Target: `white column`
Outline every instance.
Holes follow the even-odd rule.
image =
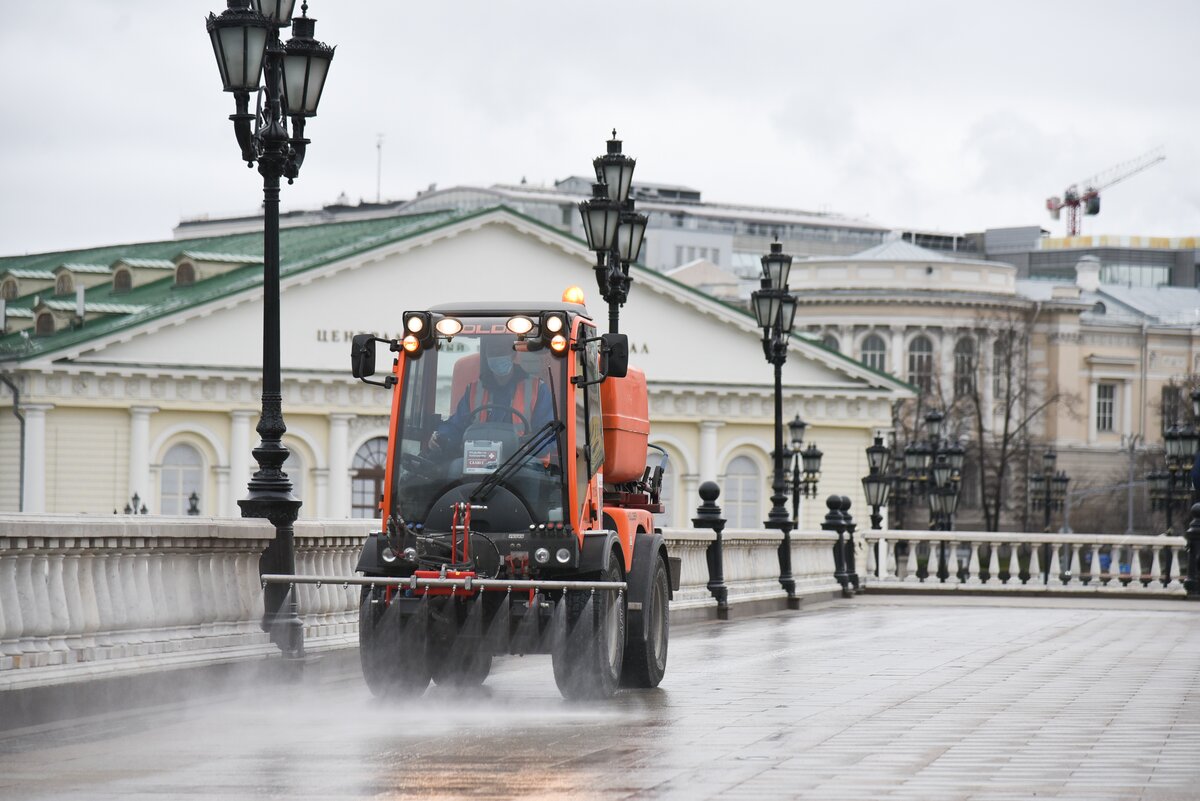
[[[130,409],[131,418],[129,464],[129,483],[126,494],[128,498],[137,493],[150,512],[156,512],[157,493],[152,483],[150,472],[150,416],[159,410],[155,407],[135,406]]]
[[[891,331],[891,340],[889,352],[892,375],[906,380],[904,336],[905,332],[904,326],[892,326]]]
[[[717,453],[717,430],[725,424],[721,421],[704,420],[700,424],[699,463],[699,473],[700,481],[716,481],[718,476]]]
[[[938,347],[940,362],[940,378],[943,395],[949,400],[954,398],[954,370],[955,366],[954,351],[957,339],[957,329],[942,328]]]
[[[230,443],[229,490],[223,513],[236,517],[241,517],[241,510],[236,501],[246,496],[246,485],[250,476],[251,448],[250,440],[251,422],[257,415],[256,411],[236,410],[230,413],[232,419]]]
[[[25,513],[40,513],[46,511],[46,412],[54,406],[51,404],[26,404],[21,407],[25,417],[24,492],[22,508]]]
[[[328,494],[327,517],[334,519],[342,519],[350,517],[351,484],[350,472],[349,433],[349,423],[354,415],[340,414],[330,414],[330,425],[328,449]]]

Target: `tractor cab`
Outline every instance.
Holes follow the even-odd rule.
[[[566,303],[532,305],[468,304],[404,313],[404,339],[388,342],[400,353],[385,384],[395,386],[385,489],[380,508],[386,527],[364,551],[359,570],[386,575],[401,575],[446,564],[486,578],[538,578],[578,569],[582,532],[600,528],[606,443],[600,384],[626,375],[624,336],[598,335],[582,304]],[[356,375],[365,379],[364,365],[373,365],[373,337],[356,338],[353,355]]]

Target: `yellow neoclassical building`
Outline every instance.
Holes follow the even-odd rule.
[[[0,259],[0,290],[4,305],[0,352],[0,511],[121,513],[136,493],[150,514],[240,515],[236,504],[254,467],[261,361],[261,232],[247,232]],[[503,207],[468,212],[448,211],[286,227],[281,234],[283,391],[290,459],[286,468],[303,503],[301,517],[336,518],[374,515],[387,433],[388,394],[352,379],[349,373],[349,340],[357,332],[394,336],[403,311],[449,301],[557,298],[572,283],[594,295],[593,254],[570,234]],[[665,525],[689,525],[701,480],[718,479],[731,527],[758,527],[769,509],[773,403],[772,369],[765,361],[752,315],[662,275],[635,267],[634,284],[621,321],[633,345],[631,358],[650,378],[652,441],[670,454]],[[913,395],[906,383],[797,335],[784,372],[786,417],[799,413],[810,425],[808,437],[825,451],[821,491],[850,495],[863,511],[860,477],[867,472],[864,450],[876,432],[890,426],[892,404]],[[804,525],[816,527],[824,510],[808,502]]]

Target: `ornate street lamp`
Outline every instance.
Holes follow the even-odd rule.
[[[866,453],[869,471],[868,475],[862,478],[862,482],[865,498],[872,510],[870,518],[872,530],[880,530],[882,521],[881,508],[887,505],[892,484],[892,480],[887,473],[890,460],[890,449],[884,444],[882,436],[876,434],[873,444],[866,448]],[[879,575],[879,567],[884,554],[882,538],[876,542],[876,575]]]
[[[1197,465],[1200,455],[1193,445],[1189,466],[1191,493],[1190,521],[1185,534],[1187,542],[1187,575],[1184,584],[1187,596],[1192,599],[1200,599],[1200,498],[1196,492],[1200,489],[1197,485],[1197,478],[1200,471]],[[1200,421],[1200,387],[1191,392],[1193,419]]]
[[[613,129],[613,138],[607,141],[607,153],[593,160],[596,182],[593,186],[593,198],[578,204],[588,248],[597,254],[595,270],[599,292],[609,307],[609,333],[619,333],[619,309],[627,300],[630,283],[630,266],[639,256],[647,225],[647,216],[635,211],[631,194],[632,178],[636,161],[622,153],[622,143]]]
[[[785,507],[787,483],[784,477],[783,457],[782,368],[787,358],[788,346],[792,333],[797,305],[795,296],[788,291],[788,281],[793,257],[783,253],[781,242],[771,243],[770,252],[761,258],[762,270],[759,289],[751,293],[751,302],[758,326],[762,329],[762,345],[765,358],[774,368],[774,460],[772,505],[765,526],[783,531],[783,539],[779,547],[780,582],[788,597],[788,608],[798,608],[798,599],[795,595],[795,583],[791,570],[791,553],[790,532],[794,525]]]
[[[228,8],[219,16],[210,14],[206,22],[225,91],[233,93],[236,112],[230,116],[243,159],[252,167],[256,161],[263,179],[264,209],[263,356],[262,408],[257,430],[262,440],[253,452],[259,467],[249,482],[247,498],[238,501],[244,517],[269,519],[277,534],[260,559],[260,573],[295,573],[294,524],[301,502],[291,494],[292,485],[282,467],[289,454],[281,439],[286,430],[282,408],[280,355],[279,272],[279,180],[285,176],[290,184],[299,175],[309,141],[303,136],[307,118],[315,116],[334,49],[314,39],[315,20],[307,17],[307,1],[302,4],[302,17],[290,19],[295,0],[256,0],[251,10],[249,0],[228,0]],[[294,596],[286,585],[270,584],[264,588],[264,628],[288,658],[303,657],[303,631]],[[280,30],[291,25],[294,35],[285,45],[280,42]],[[251,92],[259,94],[256,109],[251,114],[249,104]]]
[[[814,443],[810,443],[807,449],[803,448],[803,437],[807,425],[798,414],[788,424],[791,439],[789,453],[792,463],[792,522],[794,530],[800,526],[799,512],[800,506],[800,497],[816,497],[819,479],[821,461],[823,454]]]

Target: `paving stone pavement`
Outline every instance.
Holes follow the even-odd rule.
[[[462,697],[435,687],[419,702],[380,705],[365,693],[350,658],[311,672],[299,686],[241,688],[219,697],[168,698],[157,709],[10,732],[0,739],[0,798],[252,798],[809,799],[1142,799],[1146,801],[1200,799],[1200,603],[1090,599],[895,598],[870,596],[810,610],[678,628],[672,635],[668,675],[659,691],[626,692],[606,705],[572,705],[558,699],[547,657],[502,659],[482,692]]]

